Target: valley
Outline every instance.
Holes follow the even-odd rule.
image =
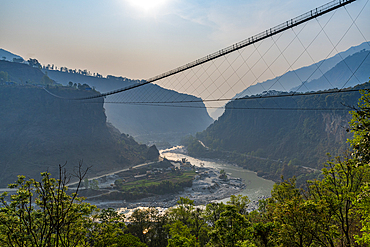
[[[288,247],[370,247],[370,0],[224,1],[154,0],[82,1],[2,1],[0,12],[0,247]]]

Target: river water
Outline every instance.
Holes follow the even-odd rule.
[[[166,158],[170,160],[180,160],[185,157],[192,165],[199,166],[210,167],[215,168],[220,170],[223,169],[228,174],[233,177],[239,178],[243,179],[247,186],[241,193],[244,197],[246,194],[251,201],[256,200],[262,196],[270,196],[270,194],[274,184],[274,182],[270,180],[267,180],[257,176],[255,172],[250,171],[237,166],[220,160],[202,159],[194,158],[182,153],[178,153],[178,150],[181,150],[181,147],[177,147],[169,149],[160,150],[161,156]],[[225,202],[229,200],[229,198],[220,201]]]

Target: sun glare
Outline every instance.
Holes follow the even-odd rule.
[[[127,0],[128,3],[134,7],[140,10],[140,11],[149,12],[158,8],[165,4],[168,0]]]

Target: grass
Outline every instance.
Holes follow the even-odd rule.
[[[164,174],[165,176],[156,177],[147,179],[147,178],[134,181],[122,184],[120,190],[129,191],[136,188],[141,187],[148,187],[154,185],[158,185],[163,181],[169,181],[175,184],[187,181],[194,179],[192,178],[197,174],[193,171],[183,171],[181,174],[173,173],[172,172]]]

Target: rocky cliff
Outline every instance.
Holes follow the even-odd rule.
[[[137,143],[132,137],[121,133],[111,125],[107,124],[105,112],[103,105],[103,99],[98,99],[93,102],[72,101],[54,97],[41,87],[29,85],[8,85],[2,84],[0,88],[0,170],[0,186],[4,187],[9,183],[14,181],[19,174],[26,175],[30,177],[37,177],[41,171],[48,171],[53,174],[57,173],[58,164],[66,164],[66,170],[72,172],[75,166],[82,160],[85,167],[91,167],[89,174],[90,176],[124,168],[146,161],[148,147]],[[55,87],[49,86],[48,91],[57,95],[70,98],[93,95],[98,93],[93,91],[81,90],[68,87]]]

